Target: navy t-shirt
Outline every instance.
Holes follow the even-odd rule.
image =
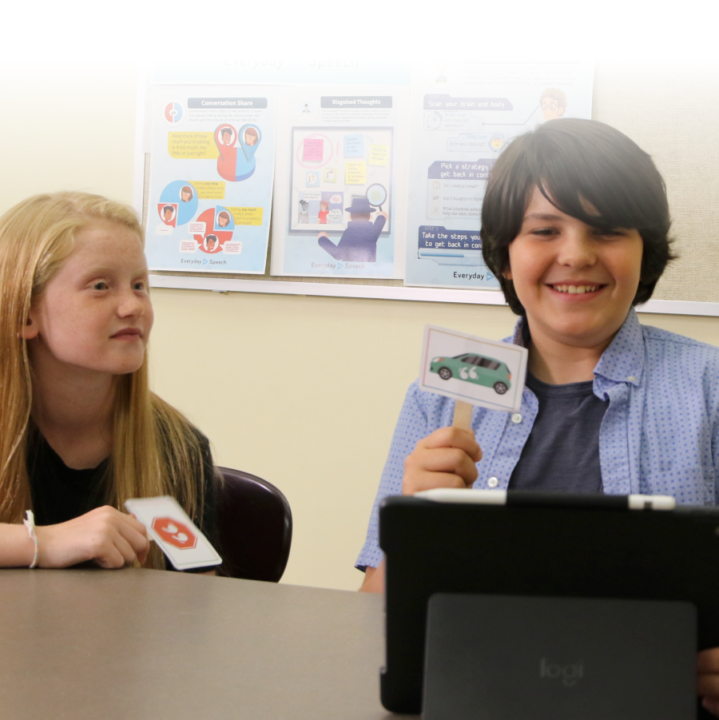
[[[599,456],[599,430],[608,404],[595,396],[592,390],[593,382],[589,381],[562,385],[553,385],[542,382],[528,372],[525,384],[538,398],[538,412],[532,430],[510,479],[509,490],[532,490],[550,492],[598,493],[603,491]]]

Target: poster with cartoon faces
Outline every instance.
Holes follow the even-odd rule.
[[[265,270],[268,247],[275,159],[275,89],[267,86],[199,85],[156,85],[151,110],[152,122],[150,192],[150,207],[157,209],[148,216],[146,252],[150,269],[183,271],[262,274]]]

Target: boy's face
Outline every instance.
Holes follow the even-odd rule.
[[[215,247],[216,241],[212,238],[208,238],[206,242],[207,249],[210,251],[213,251]]]
[[[164,218],[165,222],[171,222],[173,213],[171,209],[168,208],[164,210]]]
[[[533,342],[563,346],[605,348],[623,324],[637,291],[640,275],[643,250],[643,241],[637,229],[617,229],[602,231],[560,211],[535,187],[526,211],[520,232],[509,246],[509,266],[505,278],[513,280],[515,291],[525,309]]]
[[[230,132],[223,132],[222,135],[222,140],[225,145],[230,145],[232,141],[232,133]]]

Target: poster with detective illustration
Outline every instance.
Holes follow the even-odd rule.
[[[407,108],[408,90],[386,85],[372,86],[301,85],[281,88],[281,125],[278,138],[278,181],[275,190],[271,273],[277,275],[377,278],[402,277],[403,246],[396,241],[404,236],[405,206],[398,196],[397,170],[403,160],[406,141],[397,137],[398,122]]]
[[[146,252],[150,270],[263,274],[265,270],[269,235],[275,155],[275,90],[268,86],[159,85],[155,87],[151,110],[152,130],[150,183],[146,235]]]
[[[415,66],[412,85],[411,124],[411,150],[407,231],[405,284],[429,287],[499,289],[499,283],[483,262],[480,235],[480,214],[488,177],[497,159],[513,138],[535,128],[540,124],[560,117],[591,118],[593,68],[591,64],[576,62],[545,64],[470,62],[452,64],[439,61]]]

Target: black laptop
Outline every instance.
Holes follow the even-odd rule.
[[[480,491],[459,491],[462,502],[442,502],[414,497],[386,498],[380,510],[380,545],[386,556],[386,663],[381,676],[382,705],[393,712],[418,713],[424,705],[425,720],[480,718],[487,720],[534,718],[538,720],[660,720],[686,720],[704,715],[695,698],[696,649],[719,646],[719,539],[719,511],[713,508],[672,508],[673,499],[509,492],[478,503]]]

